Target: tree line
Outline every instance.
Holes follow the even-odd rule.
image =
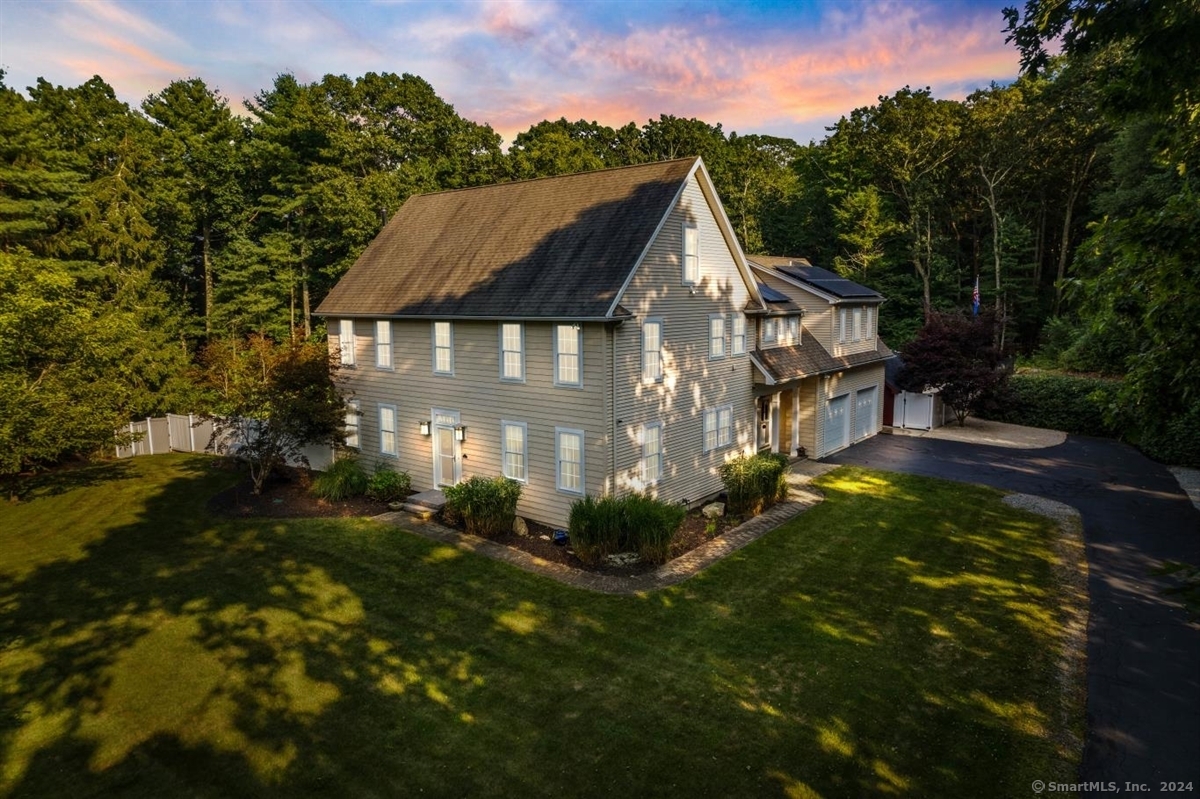
[[[1148,3],[1031,0],[1022,11],[1006,10],[1010,38],[1022,54],[1023,72],[1012,84],[984,87],[960,102],[935,97],[929,89],[904,87],[842,117],[819,143],[724,131],[720,123],[668,116],[615,128],[584,120],[545,120],[518,134],[507,149],[489,125],[463,118],[420,77],[404,74],[329,75],[307,84],[286,73],[238,108],[200,78],[177,80],[132,108],[99,76],[71,88],[40,80],[23,94],[0,82],[0,470],[8,474],[94,446],[126,418],[196,407],[213,387],[198,375],[205,347],[255,334],[281,342],[324,335],[311,311],[405,199],[411,194],[702,155],[745,251],[803,256],[877,289],[889,299],[879,315],[881,334],[902,348],[934,313],[967,308],[977,281],[1003,350],[1068,368],[1124,376],[1126,389],[1112,412],[1132,418],[1151,409],[1169,419],[1198,413],[1197,232],[1200,228],[1194,167],[1198,146],[1197,6],[1194,0]],[[1064,35],[1062,54],[1050,56],[1044,44]]]

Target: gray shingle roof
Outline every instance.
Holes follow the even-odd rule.
[[[817,341],[809,335],[803,344],[759,350],[753,354],[776,382],[780,383],[805,377],[842,371],[847,369],[893,358],[894,354],[881,339],[877,339],[877,349],[840,357],[833,356]]]
[[[838,299],[883,300],[882,295],[875,291],[845,278],[829,270],[813,265],[804,258],[755,255],[747,258],[751,263],[777,271]]]
[[[599,318],[605,315],[698,159],[690,158],[650,164],[415,196],[405,203],[315,311],[318,315],[423,316],[502,318]]]

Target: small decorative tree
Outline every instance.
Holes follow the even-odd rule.
[[[974,317],[958,313],[934,312],[903,353],[905,364],[897,377],[898,386],[905,390],[919,392],[936,388],[944,403],[952,409],[961,427],[969,415],[983,407],[997,395],[1007,379],[1008,373],[1002,353],[994,342],[994,319],[989,315]]]
[[[308,464],[301,449],[310,444],[333,444],[343,434],[344,404],[332,378],[336,365],[324,344],[299,338],[280,344],[267,337],[256,334],[246,338],[212,342],[201,351],[201,383],[206,387],[206,416],[214,421],[214,433],[209,449],[224,448],[248,462],[255,493],[259,493],[270,474],[290,460]]]

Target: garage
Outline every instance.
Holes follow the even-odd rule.
[[[873,386],[869,388],[857,391],[855,401],[855,441],[860,440],[874,434],[876,430],[876,408],[877,387]]]
[[[825,451],[828,452],[845,447],[848,443],[848,430],[849,416],[848,412],[850,395],[846,394],[830,399],[827,401],[824,437]]]

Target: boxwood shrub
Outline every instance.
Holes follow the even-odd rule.
[[[450,511],[463,520],[467,532],[486,537],[494,536],[511,529],[516,513],[516,508],[521,492],[521,483],[502,477],[488,478],[477,475],[457,484],[443,489]]]
[[[787,497],[786,469],[787,457],[778,453],[759,453],[752,456],[740,456],[723,464],[720,469],[720,475],[725,488],[730,512],[743,514],[758,515],[771,506]]]
[[[407,497],[411,490],[411,477],[406,471],[396,472],[384,464],[379,464],[369,481],[366,492],[369,497],[380,501],[391,502]]]

